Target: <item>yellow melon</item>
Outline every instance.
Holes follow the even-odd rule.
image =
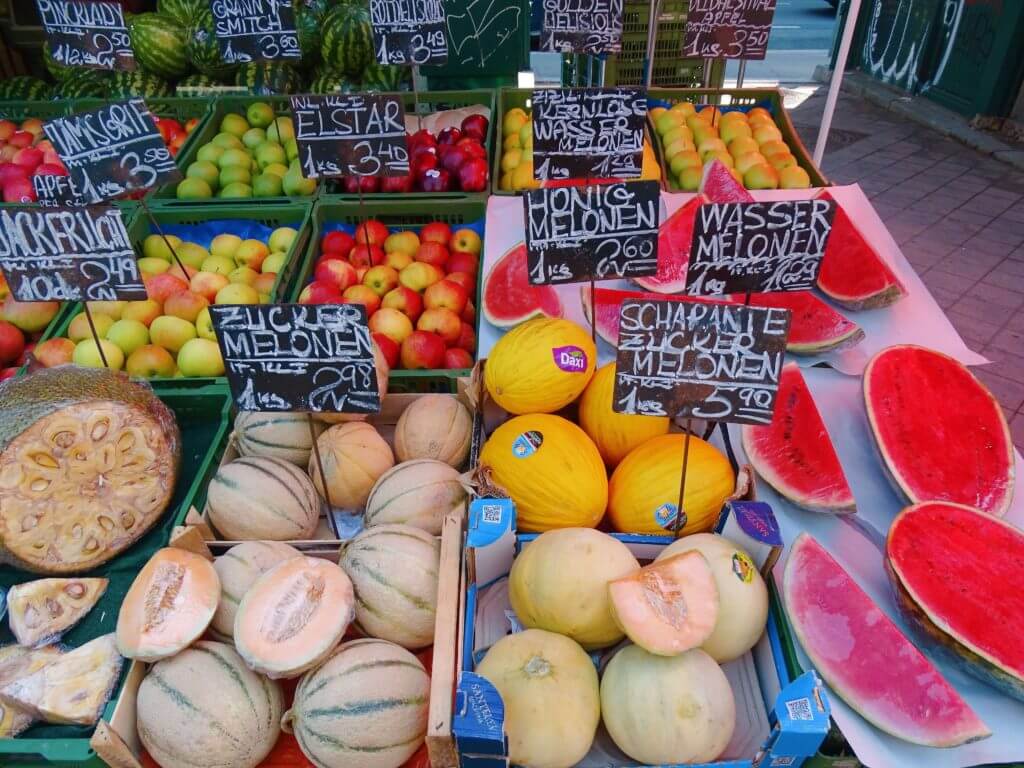
[[[648,440],[669,433],[670,423],[669,417],[646,416],[622,414],[613,411],[612,403],[615,380],[615,363],[612,362],[598,369],[584,391],[579,403],[579,423],[597,447],[607,465],[613,468],[632,450]]]
[[[557,411],[575,400],[589,383],[595,369],[597,353],[589,332],[571,321],[547,317],[533,319],[521,324],[500,338],[491,351],[484,368],[484,382],[490,397],[501,407],[512,414],[547,413]]]
[[[603,462],[596,447],[578,426],[561,417],[545,414],[533,414],[513,418],[498,427],[486,442],[480,454],[480,465],[493,481],[508,493],[516,505],[517,529],[523,532],[541,532],[558,528],[578,527],[593,528],[600,522],[608,501],[608,483]]]
[[[456,468],[462,466],[469,454],[472,429],[472,417],[466,407],[453,395],[439,394],[427,394],[419,397],[402,412],[395,429],[395,452],[399,461],[403,462],[415,459],[432,459],[444,462]]]
[[[683,434],[668,434],[650,440],[630,452],[617,466],[609,482],[608,515],[615,529],[622,532],[660,534],[674,529],[682,471],[684,440]],[[681,530],[687,534],[710,530],[715,525],[724,502],[735,489],[735,477],[727,458],[710,444],[696,437],[691,437],[684,502],[685,524]]]
[[[352,509],[360,509],[365,505],[371,489],[380,477],[394,465],[394,458],[390,447],[373,426],[363,422],[350,422],[333,426],[320,435],[317,441],[326,477],[330,503],[337,507]],[[314,451],[310,458],[309,473],[318,491],[327,498]]]

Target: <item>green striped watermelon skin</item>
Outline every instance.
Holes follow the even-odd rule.
[[[54,60],[52,49],[48,39],[43,44],[43,62],[46,69],[58,84],[62,82],[76,72],[86,71],[79,67],[71,67]]]
[[[203,9],[208,9],[209,5],[208,0],[157,0],[156,9],[157,13],[169,17],[179,24],[188,27],[193,23]]]
[[[156,13],[144,13],[134,16],[129,24],[129,30],[132,47],[137,62],[144,71],[165,79],[173,80],[183,76],[189,71],[189,62],[186,52],[187,32],[182,24],[167,16]]]
[[[111,91],[110,83],[114,73],[101,70],[80,69],[72,73],[56,86],[55,90],[59,93],[62,98],[69,99],[92,97],[100,98],[108,95]]]
[[[369,13],[366,8],[358,5],[343,4],[332,8],[324,18],[322,26],[321,54],[324,65],[352,77],[358,77],[373,60],[373,39]]]
[[[303,83],[301,75],[292,65],[279,62],[252,62],[242,64],[235,75],[235,85],[245,87],[249,93],[256,95],[266,95],[298,93],[303,90]]]
[[[321,59],[321,26],[323,19],[323,11],[319,12],[314,8],[307,7],[303,2],[294,3],[295,21],[301,57],[298,66],[307,71],[318,65]]]
[[[360,90],[360,84],[340,72],[319,69],[314,72],[314,76],[309,85],[309,92],[315,94],[342,93],[352,93]]]
[[[201,73],[193,73],[178,81],[176,85],[178,89],[193,87],[216,87],[226,85],[225,81],[217,79]]]
[[[142,71],[128,72],[119,71],[114,73],[110,81],[110,95],[115,98],[142,97],[168,97],[173,95],[173,89],[167,81],[159,77]]]
[[[214,19],[209,7],[204,7],[200,12],[186,34],[186,54],[193,67],[200,73],[217,79],[230,80],[238,69],[238,64],[228,64],[224,62],[220,53],[214,29]]]
[[[405,68],[391,65],[381,65],[375,61],[366,66],[362,74],[361,81],[363,90],[371,91],[390,92],[402,90],[405,83],[406,76],[409,70]]]
[[[28,76],[18,76],[0,81],[0,100],[7,101],[35,101],[51,99],[52,94],[52,86],[39,78]]]

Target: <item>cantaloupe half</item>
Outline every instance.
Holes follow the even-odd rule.
[[[691,551],[653,563],[633,573],[609,583],[608,588],[613,617],[629,638],[644,650],[657,655],[673,656],[702,645],[713,633],[719,614],[719,593],[712,570],[704,556],[699,552]]]
[[[220,597],[220,580],[211,562],[196,554],[182,549],[166,548],[157,551],[136,577],[124,599],[118,618],[116,636],[118,649],[123,656],[146,662],[154,662],[174,655],[190,645],[204,633],[214,616]]]

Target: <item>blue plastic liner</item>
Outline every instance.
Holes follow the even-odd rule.
[[[233,234],[243,239],[256,239],[266,243],[274,229],[254,220],[237,219],[208,220],[200,224],[162,224],[161,228],[165,234],[175,236],[186,242],[191,242],[203,247],[209,249],[214,238],[222,234]]]

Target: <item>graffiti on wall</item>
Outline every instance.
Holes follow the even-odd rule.
[[[934,5],[916,0],[876,0],[868,24],[862,55],[863,66],[874,78],[911,92],[923,90],[940,81],[948,61],[954,49],[966,5],[975,5],[979,0],[942,0],[938,14]],[[938,62],[933,72],[920,77],[921,59],[932,33],[933,22],[941,25],[937,40]]]

